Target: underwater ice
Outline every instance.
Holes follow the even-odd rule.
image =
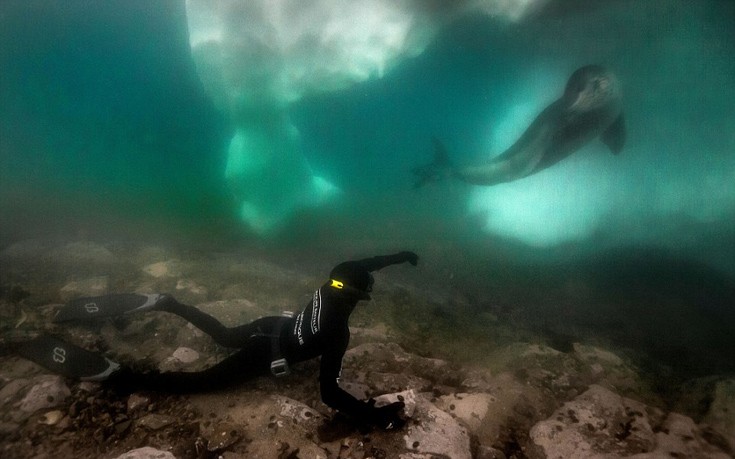
[[[355,2],[321,1],[313,2],[279,1],[187,1],[187,10],[191,46],[199,75],[215,105],[229,116],[234,128],[227,154],[226,179],[240,207],[240,217],[256,234],[265,235],[277,230],[296,210],[325,203],[337,198],[339,191],[336,186],[314,173],[303,154],[299,131],[288,119],[289,105],[309,93],[339,89],[372,76],[381,76],[399,56],[419,52],[426,41],[413,36],[414,15],[390,2]]]
[[[289,120],[288,112],[290,104],[310,94],[343,89],[354,83],[384,76],[395,64],[406,58],[421,53],[444,23],[469,9],[515,20],[543,1],[530,0],[510,2],[506,0],[450,2],[435,4],[412,0],[376,0],[368,2],[335,0],[302,1],[298,0],[187,0],[186,5],[190,45],[200,79],[216,107],[228,116],[233,127],[233,133],[227,153],[226,179],[240,208],[240,218],[255,232],[262,236],[274,232],[297,210],[338,200],[339,189],[312,169],[304,156],[298,131]]]
[[[260,235],[265,235],[276,229],[283,220],[300,208],[319,205],[335,198],[339,192],[338,188],[324,179],[312,173],[306,159],[300,152],[300,141],[297,129],[288,120],[282,119],[278,121],[272,120],[266,123],[254,123],[238,127],[230,142],[225,173],[226,178],[231,190],[240,201],[240,218],[249,225],[251,229]]]

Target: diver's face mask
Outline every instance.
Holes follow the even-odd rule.
[[[369,275],[368,284],[364,290],[359,289],[351,286],[341,281],[334,279],[330,279],[329,286],[334,289],[353,297],[359,300],[369,300],[372,298],[369,294],[372,290],[374,282],[374,278],[371,273],[367,275]]]

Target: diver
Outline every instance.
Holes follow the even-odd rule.
[[[263,317],[248,324],[227,328],[216,319],[194,307],[182,304],[169,295],[155,294],[117,294],[73,300],[59,310],[53,320],[59,322],[107,317],[145,311],[162,311],[179,315],[209,335],[220,345],[238,350],[212,367],[196,372],[137,372],[121,366],[105,357],[48,335],[42,335],[19,346],[16,351],[22,356],[58,373],[83,380],[101,381],[123,391],[148,390],[182,393],[202,392],[270,373],[276,376],[288,376],[292,364],[321,356],[319,378],[321,399],[327,405],[357,422],[388,430],[402,427],[405,422],[400,416],[404,403],[398,402],[375,408],[374,400],[360,401],[338,386],[343,359],[350,337],[348,319],[359,301],[369,300],[374,280],[371,272],[396,264],[408,262],[416,266],[419,257],[414,253],[406,251],[396,254],[340,263],[332,269],[328,281],[315,291],[312,299],[296,317],[280,316]]]

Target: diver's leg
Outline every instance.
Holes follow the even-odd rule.
[[[201,330],[212,337],[216,343],[226,347],[237,348],[245,346],[249,341],[251,337],[266,334],[270,334],[273,330],[278,317],[267,317],[259,319],[251,323],[230,328],[226,327],[215,318],[194,307],[182,304],[170,297],[159,305],[158,310],[176,314],[188,321]]]
[[[122,369],[111,376],[107,381],[111,386],[123,391],[151,390],[174,393],[188,393],[203,392],[218,389],[259,376],[269,373],[271,355],[271,342],[269,337],[259,337],[249,340],[248,344],[239,351],[220,362],[216,365],[200,372],[162,372],[136,373],[128,369]]]
[[[194,307],[180,303],[171,297],[168,297],[159,303],[158,310],[175,314],[183,318],[207,334],[213,337],[217,343],[227,347],[239,347],[237,346],[231,346],[232,337],[225,326],[215,318]]]
[[[219,344],[226,347],[238,348],[243,346],[249,337],[263,332],[258,324],[248,324],[231,328],[226,327],[213,317],[194,307],[179,303],[176,299],[168,295],[154,294],[112,294],[102,296],[81,298],[73,300],[59,310],[54,318],[54,322],[60,323],[75,320],[88,320],[138,312],[152,310],[169,312],[180,316],[211,336]]]

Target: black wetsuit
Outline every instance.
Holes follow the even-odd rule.
[[[348,291],[332,287],[330,281],[315,291],[312,299],[300,314],[292,318],[276,317],[265,317],[248,324],[231,328],[227,328],[214,318],[193,307],[181,304],[169,296],[160,302],[156,309],[179,315],[212,337],[218,344],[239,350],[214,366],[199,372],[159,372],[137,373],[124,369],[112,376],[109,381],[136,389],[142,388],[174,392],[198,392],[212,389],[270,373],[270,365],[274,359],[273,336],[279,336],[280,355],[291,364],[321,356],[319,381],[321,396],[325,404],[341,412],[357,418],[368,417],[373,409],[368,403],[358,400],[339,387],[342,359],[347,349],[350,337],[348,323],[350,315],[361,298]],[[394,255],[380,256],[352,262],[369,273],[387,266],[408,261],[415,265],[417,258],[412,252],[402,252]]]

